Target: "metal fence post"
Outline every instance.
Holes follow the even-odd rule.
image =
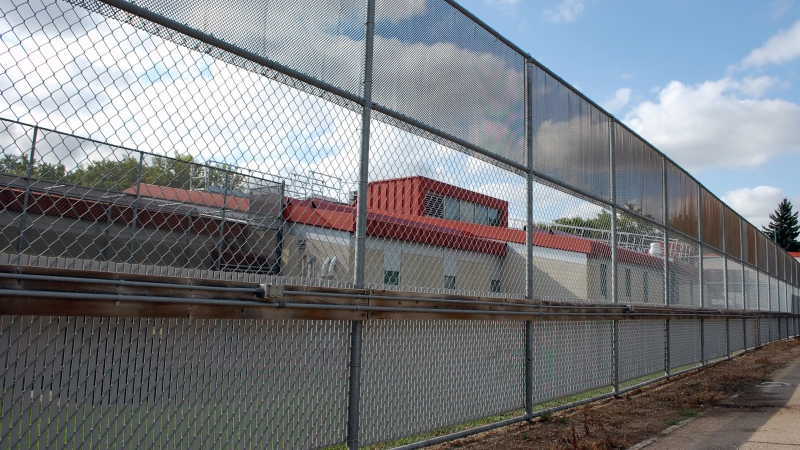
[[[608,120],[609,128],[609,150],[610,172],[611,221],[611,298],[613,304],[619,304],[617,284],[618,257],[617,253],[618,241],[617,219],[616,178],[615,162],[616,130],[616,119],[612,116]],[[619,395],[619,320],[613,320],[613,350],[614,394]]]
[[[696,198],[697,202],[697,224],[699,248],[699,276],[700,298],[700,304],[701,308],[705,308],[705,296],[704,273],[704,249],[702,235],[703,230],[702,223],[702,208],[701,199],[698,189]],[[705,353],[705,319],[700,318],[700,337],[701,363],[704,367],[706,362]]]
[[[134,207],[131,228],[131,238],[129,244],[129,256],[128,261],[131,265],[134,260],[135,244],[137,231],[138,213],[140,198],[140,186],[142,181],[143,161],[144,154],[140,151],[138,165],[135,191],[136,191],[133,207]]]
[[[668,196],[667,191],[668,187],[667,178],[667,162],[666,157],[662,155],[662,216],[664,225],[663,232],[663,249],[662,253],[663,263],[664,305],[668,307],[670,303],[669,274],[669,256],[668,215]],[[671,333],[669,320],[667,318],[665,328],[665,371],[668,379],[671,375],[671,356],[670,339]]]
[[[727,214],[725,214],[725,210],[723,207],[722,224],[722,244],[723,250],[722,254],[723,260],[723,290],[725,298],[725,307],[726,311],[730,309],[730,302],[728,284],[728,263],[729,253],[727,245]],[[725,318],[726,330],[726,353],[727,359],[731,359],[730,318]]]
[[[218,253],[215,267],[217,271],[221,270],[222,266],[223,253],[226,246],[225,238],[226,216],[227,203],[229,184],[229,177],[230,171],[226,169],[223,187],[223,204],[221,214],[221,223],[219,229],[219,233],[217,249]]]
[[[369,176],[370,130],[371,122],[373,59],[375,20],[375,0],[367,0],[367,13],[365,25],[364,69],[363,88],[362,123],[360,149],[355,238],[354,261],[354,284],[356,289],[364,289],[365,281],[365,269],[367,202],[367,196]],[[350,345],[349,378],[347,432],[347,449],[352,450],[358,449],[360,444],[360,404],[363,322],[355,319],[351,324],[351,341]]]
[[[34,168],[35,160],[36,143],[38,136],[39,126],[34,126],[28,166],[26,172],[25,185],[25,189],[22,212],[20,217],[19,234],[17,245],[17,253],[21,254],[26,246],[25,237],[25,231],[27,214],[30,198],[30,186]]]
[[[533,138],[533,131],[532,110],[533,102],[531,84],[532,84],[531,69],[532,62],[528,60],[525,66],[525,140],[528,170],[526,174],[526,299],[534,299],[534,281],[533,274],[534,270],[533,249],[533,191],[534,187]],[[533,333],[531,321],[525,321],[525,328],[525,388],[525,402],[526,416],[530,419],[533,414]]]

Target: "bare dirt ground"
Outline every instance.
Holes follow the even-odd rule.
[[[479,434],[433,447],[440,450],[449,449],[544,449],[548,450],[567,449],[623,449],[655,436],[665,429],[687,418],[696,416],[705,409],[718,404],[752,384],[770,380],[770,374],[794,360],[800,359],[800,340],[793,340],[769,345],[707,368],[674,377],[669,381],[665,381],[624,395],[620,398],[608,400],[557,413],[529,423],[525,422]]]

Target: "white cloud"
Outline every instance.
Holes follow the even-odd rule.
[[[758,228],[765,226],[770,222],[769,214],[773,213],[777,206],[786,196],[783,190],[779,188],[770,186],[758,186],[754,188],[744,188],[726,192],[721,199],[733,209]]]
[[[669,155],[690,172],[710,167],[750,167],[759,165],[781,154],[800,151],[800,106],[784,100],[762,98],[767,89],[777,84],[777,80],[767,77],[760,77],[741,80],[726,78],[694,85],[686,85],[674,80],[659,92],[657,101],[647,101],[639,104],[624,118],[627,124],[655,146]]]
[[[557,23],[567,22],[571,22],[577,19],[585,11],[585,4],[583,0],[563,0],[558,5],[553,8],[544,10],[542,15],[549,21]]]
[[[629,103],[631,96],[632,90],[629,88],[620,88],[615,92],[613,97],[606,99],[602,104],[603,108],[612,113],[612,114],[616,114]]]
[[[770,64],[778,64],[785,63],[800,57],[800,19],[788,30],[783,30],[768,40],[765,44],[758,48],[751,51],[741,62],[741,66],[745,68]]]
[[[794,0],[775,0],[769,4],[769,12],[770,16],[774,21],[784,16],[788,12],[790,11],[794,3]]]

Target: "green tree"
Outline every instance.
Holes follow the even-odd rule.
[[[28,171],[28,161],[23,155],[3,154],[0,160],[0,173],[20,177],[27,177]],[[34,179],[55,180],[63,178],[66,172],[65,168],[63,164],[53,164],[39,161],[34,163],[33,170],[30,177]]]
[[[570,217],[564,217],[553,220],[557,224],[566,226],[562,227],[557,226],[551,227],[555,230],[574,234],[593,239],[600,239],[604,237],[604,231],[610,231],[612,227],[612,219],[611,212],[607,210],[602,210],[594,218]],[[651,236],[657,236],[661,234],[658,228],[650,223],[635,216],[627,214],[618,214],[617,221],[617,232],[624,233],[640,234]],[[641,214],[641,210],[635,208],[633,204],[628,204],[627,207],[630,211]]]
[[[212,186],[223,188],[225,181],[226,167],[218,168],[206,168],[197,164],[191,155],[176,153],[171,157],[147,157],[143,159],[141,169],[141,182],[151,184],[182,189],[202,189]],[[136,185],[139,174],[139,162],[138,157],[129,156],[118,160],[107,159],[98,161],[93,161],[85,166],[80,166],[70,172],[65,178],[68,183],[113,191],[123,191]],[[244,183],[244,177],[231,171],[228,176],[228,189],[236,189]]]
[[[787,251],[800,251],[800,243],[796,240],[800,234],[800,225],[798,222],[798,212],[793,212],[793,205],[788,199],[784,198],[774,213],[769,215],[771,221],[766,227],[762,227],[763,232],[775,243]]]

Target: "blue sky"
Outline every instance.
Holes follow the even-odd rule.
[[[708,188],[756,225],[764,225],[782,197],[790,198],[797,211],[800,206],[800,30],[800,0],[751,1],[739,0],[718,1],[554,0],[464,0],[459,3],[617,117],[688,170]]]

